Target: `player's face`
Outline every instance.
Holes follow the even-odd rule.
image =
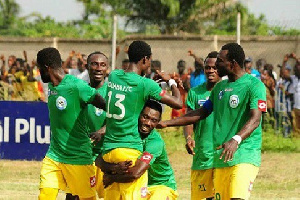
[[[93,81],[98,82],[102,82],[106,76],[108,67],[108,61],[106,57],[104,55],[100,54],[95,54],[91,56],[89,66],[89,76],[92,82]]]
[[[42,80],[44,83],[48,83],[51,82],[49,71],[48,67],[44,66],[40,66],[37,62],[37,65],[39,69],[41,76]]]
[[[159,111],[152,109],[148,107],[145,107],[140,115],[139,120],[138,128],[140,133],[142,136],[146,136],[156,127],[160,120],[160,116],[161,116]]]
[[[228,75],[229,75],[230,64],[231,64],[228,60],[227,58],[228,50],[221,50],[218,55],[216,63],[217,70],[220,77],[222,77]]]
[[[206,59],[204,70],[206,77],[209,83],[210,82],[215,83],[219,81],[220,78],[218,74],[217,69],[215,65],[216,61],[216,58],[210,58]]]

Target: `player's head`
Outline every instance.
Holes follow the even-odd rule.
[[[150,66],[151,62],[151,56],[152,54],[150,45],[143,41],[133,41],[130,45],[128,49],[128,53],[129,61],[138,65],[140,69],[142,74],[143,74],[147,71]]]
[[[97,51],[90,54],[87,59],[87,67],[89,74],[89,78],[90,76],[91,83],[97,83],[102,82],[105,78],[107,73],[108,67],[108,59],[106,55],[101,52]]]
[[[50,76],[50,75],[54,69],[55,70],[59,69],[62,67],[62,63],[61,56],[59,52],[56,48],[54,48],[48,47],[50,48],[45,48],[39,51],[37,55],[37,65],[40,70],[41,76],[42,79],[44,83],[47,83],[51,81]]]
[[[216,63],[218,71],[220,77],[227,75],[232,74],[234,67],[237,67],[242,68],[244,63],[245,58],[245,54],[243,49],[239,44],[235,43],[230,43],[223,45],[218,55],[217,61]]]
[[[207,80],[211,83],[215,83],[219,81],[220,79],[220,78],[217,71],[216,64],[217,57],[218,53],[217,51],[213,51],[209,53],[204,62],[204,70]]]
[[[162,109],[162,107],[160,103],[156,101],[152,100],[148,100],[145,104],[143,109],[141,112],[140,117],[139,115],[138,129],[141,136],[143,138],[147,137],[150,133],[157,125],[161,119]]]

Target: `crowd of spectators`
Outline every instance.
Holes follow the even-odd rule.
[[[277,133],[281,133],[285,137],[292,137],[292,129],[295,136],[299,136],[300,122],[300,58],[297,58],[295,53],[285,55],[282,63],[275,66],[278,70],[274,70],[274,66],[270,64],[264,59],[259,59],[254,63],[251,57],[245,58],[244,67],[246,72],[259,79],[265,84],[267,93],[267,106],[268,110],[267,114],[263,116],[263,128],[267,129],[271,127],[275,129]],[[1,77],[0,82],[0,100],[25,101],[47,101],[47,97],[48,89],[47,85],[42,82],[35,60],[29,62],[27,58],[27,54],[25,50],[21,59],[11,54],[7,59],[2,55],[0,57],[2,64],[0,72]],[[180,90],[183,102],[185,102],[185,98],[189,89],[201,84],[206,81],[204,73],[204,60],[196,56],[192,50],[188,50],[188,54],[194,61],[194,67],[186,67],[186,62],[182,59],[177,62],[177,71],[171,74],[172,78],[182,80],[183,86]],[[63,68],[65,72],[84,80],[89,84],[89,75],[86,67],[87,63],[87,56],[79,52],[71,51],[63,63]],[[153,60],[149,72],[145,76],[152,78],[156,75],[156,70],[163,70],[160,60]],[[185,114],[185,106],[180,110],[172,110],[171,115],[171,119]],[[120,68],[126,69],[129,63],[129,59],[124,59]],[[279,71],[279,75],[275,72]]]

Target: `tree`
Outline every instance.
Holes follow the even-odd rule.
[[[15,1],[16,0],[0,0],[0,29],[6,29],[12,26],[14,23],[20,11],[20,7],[19,6]]]

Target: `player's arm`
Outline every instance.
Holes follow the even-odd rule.
[[[186,149],[189,154],[193,155],[195,154],[193,150],[195,146],[195,142],[193,138],[192,139],[193,131],[193,125],[187,125],[186,127],[185,125],[183,130],[184,136],[186,140],[186,146],[185,144]],[[191,111],[192,109],[189,107],[187,107],[187,113]]]
[[[128,183],[133,181],[141,177],[150,166],[150,162],[153,157],[150,153],[146,152],[144,152],[140,159],[137,160],[134,166],[128,169],[127,173],[123,174],[105,174],[103,178],[104,187],[106,187],[114,182],[123,183]]]
[[[222,159],[224,155],[224,162],[226,162],[232,160],[233,157],[236,150],[237,150],[239,143],[249,137],[254,130],[259,126],[261,118],[262,113],[260,110],[256,109],[251,109],[250,112],[250,117],[249,119],[239,132],[232,138],[227,142],[217,148],[218,149],[224,148],[223,152],[221,154],[220,159]]]
[[[127,172],[129,168],[132,164],[132,161],[127,161],[116,163],[111,163],[104,161],[101,154],[99,154],[95,161],[95,165],[101,169],[104,173],[109,174],[123,174]]]
[[[156,78],[160,78],[163,81],[167,82],[169,85],[171,89],[172,93],[172,95],[170,95],[164,91],[162,92],[165,92],[161,95],[162,97],[160,101],[165,104],[173,108],[177,109],[181,109],[183,105],[183,103],[181,99],[180,92],[174,79],[171,79],[170,75],[164,73],[157,70],[157,73]]]
[[[106,110],[106,102],[104,98],[99,94],[97,93],[94,98],[92,102],[90,103],[93,105],[98,108],[105,110]]]
[[[211,110],[206,107],[205,106],[205,105],[195,110],[193,110],[189,112],[183,116],[176,118],[171,120],[161,121],[156,128],[162,128],[178,126],[184,126],[193,124],[200,120],[202,120],[209,116],[212,111],[212,108]],[[212,103],[207,101],[211,101],[209,100],[208,100],[204,103],[208,103],[207,102],[212,105]]]

